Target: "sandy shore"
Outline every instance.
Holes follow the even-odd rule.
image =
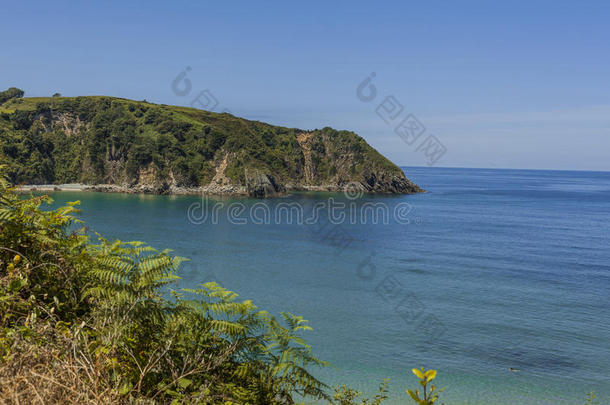
[[[27,192],[32,191],[86,191],[92,187],[82,184],[78,184],[61,184],[53,185],[55,184],[35,185],[21,185],[16,187],[17,191]]]
[[[43,192],[66,191],[104,192],[109,193],[150,194],[160,195],[164,194],[179,195],[199,195],[204,194],[228,196],[247,196],[247,191],[245,187],[229,186],[209,186],[192,188],[171,186],[167,187],[157,187],[146,185],[138,185],[130,187],[113,184],[103,184],[89,185],[76,183],[70,184],[54,184],[32,185],[22,185],[15,187],[18,192]]]

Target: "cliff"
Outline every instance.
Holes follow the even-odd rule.
[[[293,190],[343,191],[347,184],[370,193],[414,193],[422,190],[406,178],[400,169],[380,154],[355,133],[327,128],[310,131],[276,126],[223,114],[183,107],[161,105],[109,97],[90,96],[71,98],[12,98],[0,105],[0,159],[7,166],[10,180],[17,184],[49,184],[80,183],[96,186],[99,190],[160,193],[205,192],[219,194],[246,194],[262,197],[271,196]]]

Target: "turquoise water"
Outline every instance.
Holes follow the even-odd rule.
[[[319,357],[331,362],[334,368],[317,374],[332,384],[345,383],[364,391],[373,392],[381,378],[389,377],[393,398],[387,403],[408,403],[404,389],[417,383],[409,370],[420,365],[439,370],[438,385],[446,387],[443,397],[445,404],[582,404],[588,391],[595,390],[601,403],[610,403],[610,173],[588,172],[423,168],[404,168],[408,177],[430,192],[411,196],[379,196],[350,199],[341,194],[300,194],[277,200],[225,200],[202,202],[196,196],[149,196],[64,192],[52,193],[58,203],[80,199],[84,209],[82,216],[91,228],[109,238],[146,241],[159,248],[173,247],[175,253],[193,259],[182,269],[182,286],[213,280],[273,312],[289,311],[306,317],[315,330],[307,337]],[[323,209],[315,224],[290,224],[287,217],[273,218],[280,204],[301,208],[308,219],[317,204],[328,205],[331,197],[333,204],[346,203],[346,212],[368,212],[363,221],[330,221]],[[390,214],[386,224],[380,216],[378,224],[365,208],[373,203]],[[244,204],[244,212],[232,215],[246,224],[231,223],[226,214],[238,204]],[[267,208],[273,217],[259,225],[250,212],[262,213]],[[219,218],[202,218],[206,203],[208,215],[215,209]],[[395,214],[397,205],[407,216]]]

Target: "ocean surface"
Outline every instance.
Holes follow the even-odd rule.
[[[157,248],[173,248],[175,254],[192,259],[181,269],[181,287],[213,280],[275,314],[285,310],[306,317],[315,331],[305,334],[319,358],[329,361],[333,369],[320,370],[315,374],[332,385],[343,383],[373,395],[382,377],[390,378],[391,404],[410,403],[404,389],[418,386],[410,368],[422,366],[438,370],[437,385],[445,387],[442,397],[444,404],[584,404],[587,392],[595,391],[601,404],[610,404],[610,172],[593,172],[426,168],[404,167],[407,176],[429,192],[405,196],[359,196],[355,189],[347,193],[302,193],[274,200],[232,199],[203,200],[196,196],[157,196],[70,192],[51,193],[57,204],[79,199],[82,203],[82,217],[91,229],[109,238],[146,241]]]

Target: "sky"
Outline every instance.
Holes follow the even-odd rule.
[[[0,88],[15,86],[25,90],[27,96],[49,96],[58,91],[64,96],[107,95],[167,104],[202,107],[283,126],[311,129],[328,126],[355,131],[391,160],[400,165],[421,166],[596,170],[610,171],[610,1],[512,1],[508,2],[440,1],[306,1],[225,2],[191,1],[102,1],[98,2],[34,1],[22,2],[0,0],[2,46],[0,64]],[[416,123],[403,138],[394,131],[405,123]],[[430,154],[429,144],[434,141],[437,153]]]

